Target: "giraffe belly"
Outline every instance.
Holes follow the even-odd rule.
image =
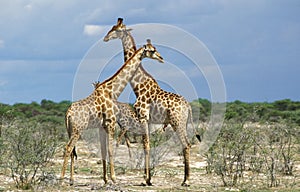
[[[150,109],[150,115],[149,120],[151,124],[167,124],[169,120],[168,119],[168,109],[159,102],[154,102],[156,103],[152,103]]]

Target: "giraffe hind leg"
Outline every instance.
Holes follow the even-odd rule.
[[[73,152],[75,148],[76,147],[74,147],[71,154],[70,155],[71,159],[70,170],[70,185],[73,185],[74,183],[74,160],[75,154]]]
[[[184,180],[181,185],[184,186],[189,186],[190,169],[190,147],[187,147],[183,149],[184,161],[184,171],[185,173]]]
[[[78,160],[77,159],[77,154],[75,149],[75,145],[74,147],[71,154],[71,161],[70,170],[71,174],[70,179],[70,185],[73,185],[74,183],[74,174],[75,172],[74,159]]]
[[[61,173],[61,179],[64,179],[65,173],[66,168],[68,163],[68,158],[71,157],[71,162],[70,179],[70,184],[73,184],[74,178],[73,179],[74,171],[74,157],[76,153],[76,151],[74,154],[72,153],[74,149],[75,143],[77,142],[78,138],[79,137],[73,136],[72,135],[68,143],[65,148],[64,159],[63,165]]]
[[[184,186],[189,186],[190,172],[190,150],[191,146],[188,140],[186,129],[186,126],[182,123],[178,126],[174,126],[173,124],[173,130],[175,130],[178,137],[182,145],[182,150],[184,158],[184,179],[181,185]]]
[[[121,130],[117,140],[117,148],[120,144],[123,136],[125,136],[126,139],[126,135],[125,135],[127,131],[125,128],[121,128]]]

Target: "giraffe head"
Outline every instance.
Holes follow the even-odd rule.
[[[143,46],[144,51],[143,52],[142,58],[149,57],[147,58],[155,59],[162,63],[164,62],[164,61],[160,54],[156,49],[151,43],[151,40],[149,39],[147,39],[147,44]]]
[[[126,25],[123,24],[123,18],[118,18],[117,24],[112,27],[112,28],[107,34],[104,38],[105,43],[106,42],[110,40],[120,38],[120,39],[125,36],[128,32],[132,30],[133,29],[127,28],[126,29]]]

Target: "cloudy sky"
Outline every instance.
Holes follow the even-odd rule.
[[[46,0],[1,0],[0,5],[0,103],[6,103],[10,104],[23,102],[28,103],[35,101],[39,102],[43,99],[49,99],[54,101],[73,100],[74,79],[83,59],[98,42],[99,47],[105,48],[106,44],[101,40],[106,33],[115,22],[118,17],[123,17],[127,26],[132,26],[134,35],[134,26],[147,23],[167,24],[182,29],[201,41],[207,48],[214,58],[222,74],[226,88],[227,101],[241,100],[249,102],[258,101],[271,101],[288,98],[300,101],[298,85],[300,81],[300,0],[208,0],[174,1],[170,0],[162,1],[142,1],[138,0],[128,1],[80,0],[75,1],[69,0],[60,1]],[[192,73],[193,69],[188,67],[180,68],[174,60],[185,62],[183,56],[162,47],[162,51],[166,56],[165,66],[160,67],[158,63],[156,69],[148,69],[158,80],[164,76],[168,79],[166,86],[163,81],[159,81],[163,88],[182,94],[190,100],[193,99],[184,81],[177,82],[176,70],[192,76],[190,81],[195,88],[197,96],[210,99],[211,94],[205,74]],[[99,80],[103,80],[111,76],[122,64],[121,59],[116,58],[116,63],[105,72],[99,74]],[[88,95],[92,89],[91,84],[81,84],[89,88],[82,92],[83,97]],[[174,72],[166,72],[168,64],[174,68]],[[117,45],[121,48],[120,42],[116,41]]]

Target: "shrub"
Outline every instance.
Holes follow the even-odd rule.
[[[299,134],[299,127],[296,125],[287,121],[282,121],[279,123],[273,123],[261,125],[255,124],[244,125],[229,121],[227,121],[223,126],[218,138],[214,144],[206,154],[207,168],[206,166],[207,174],[214,173],[220,176],[224,186],[237,186],[245,183],[244,175],[246,171],[248,179],[246,182],[253,182],[256,178],[259,183],[263,183],[269,187],[275,187],[279,186],[285,176],[294,176],[294,166],[297,150]],[[293,186],[293,183],[289,183],[288,186]]]
[[[40,180],[41,176],[45,173],[47,165],[50,161],[53,156],[58,143],[56,137],[56,136],[49,134],[48,128],[45,124],[41,124],[31,121],[17,120],[13,120],[15,121],[3,130],[2,141],[3,146],[2,155],[3,164],[4,168],[8,168],[13,179],[17,187],[23,189],[28,189],[32,188],[32,185],[36,183]]]
[[[225,124],[220,133],[219,137],[207,154],[206,153],[208,167],[206,169],[208,173],[213,172],[220,176],[224,186],[235,186],[239,180],[239,179],[243,177],[243,174],[246,168],[246,164],[245,153],[251,146],[249,141],[251,138],[249,134],[245,131],[243,131],[243,124],[239,124]]]

